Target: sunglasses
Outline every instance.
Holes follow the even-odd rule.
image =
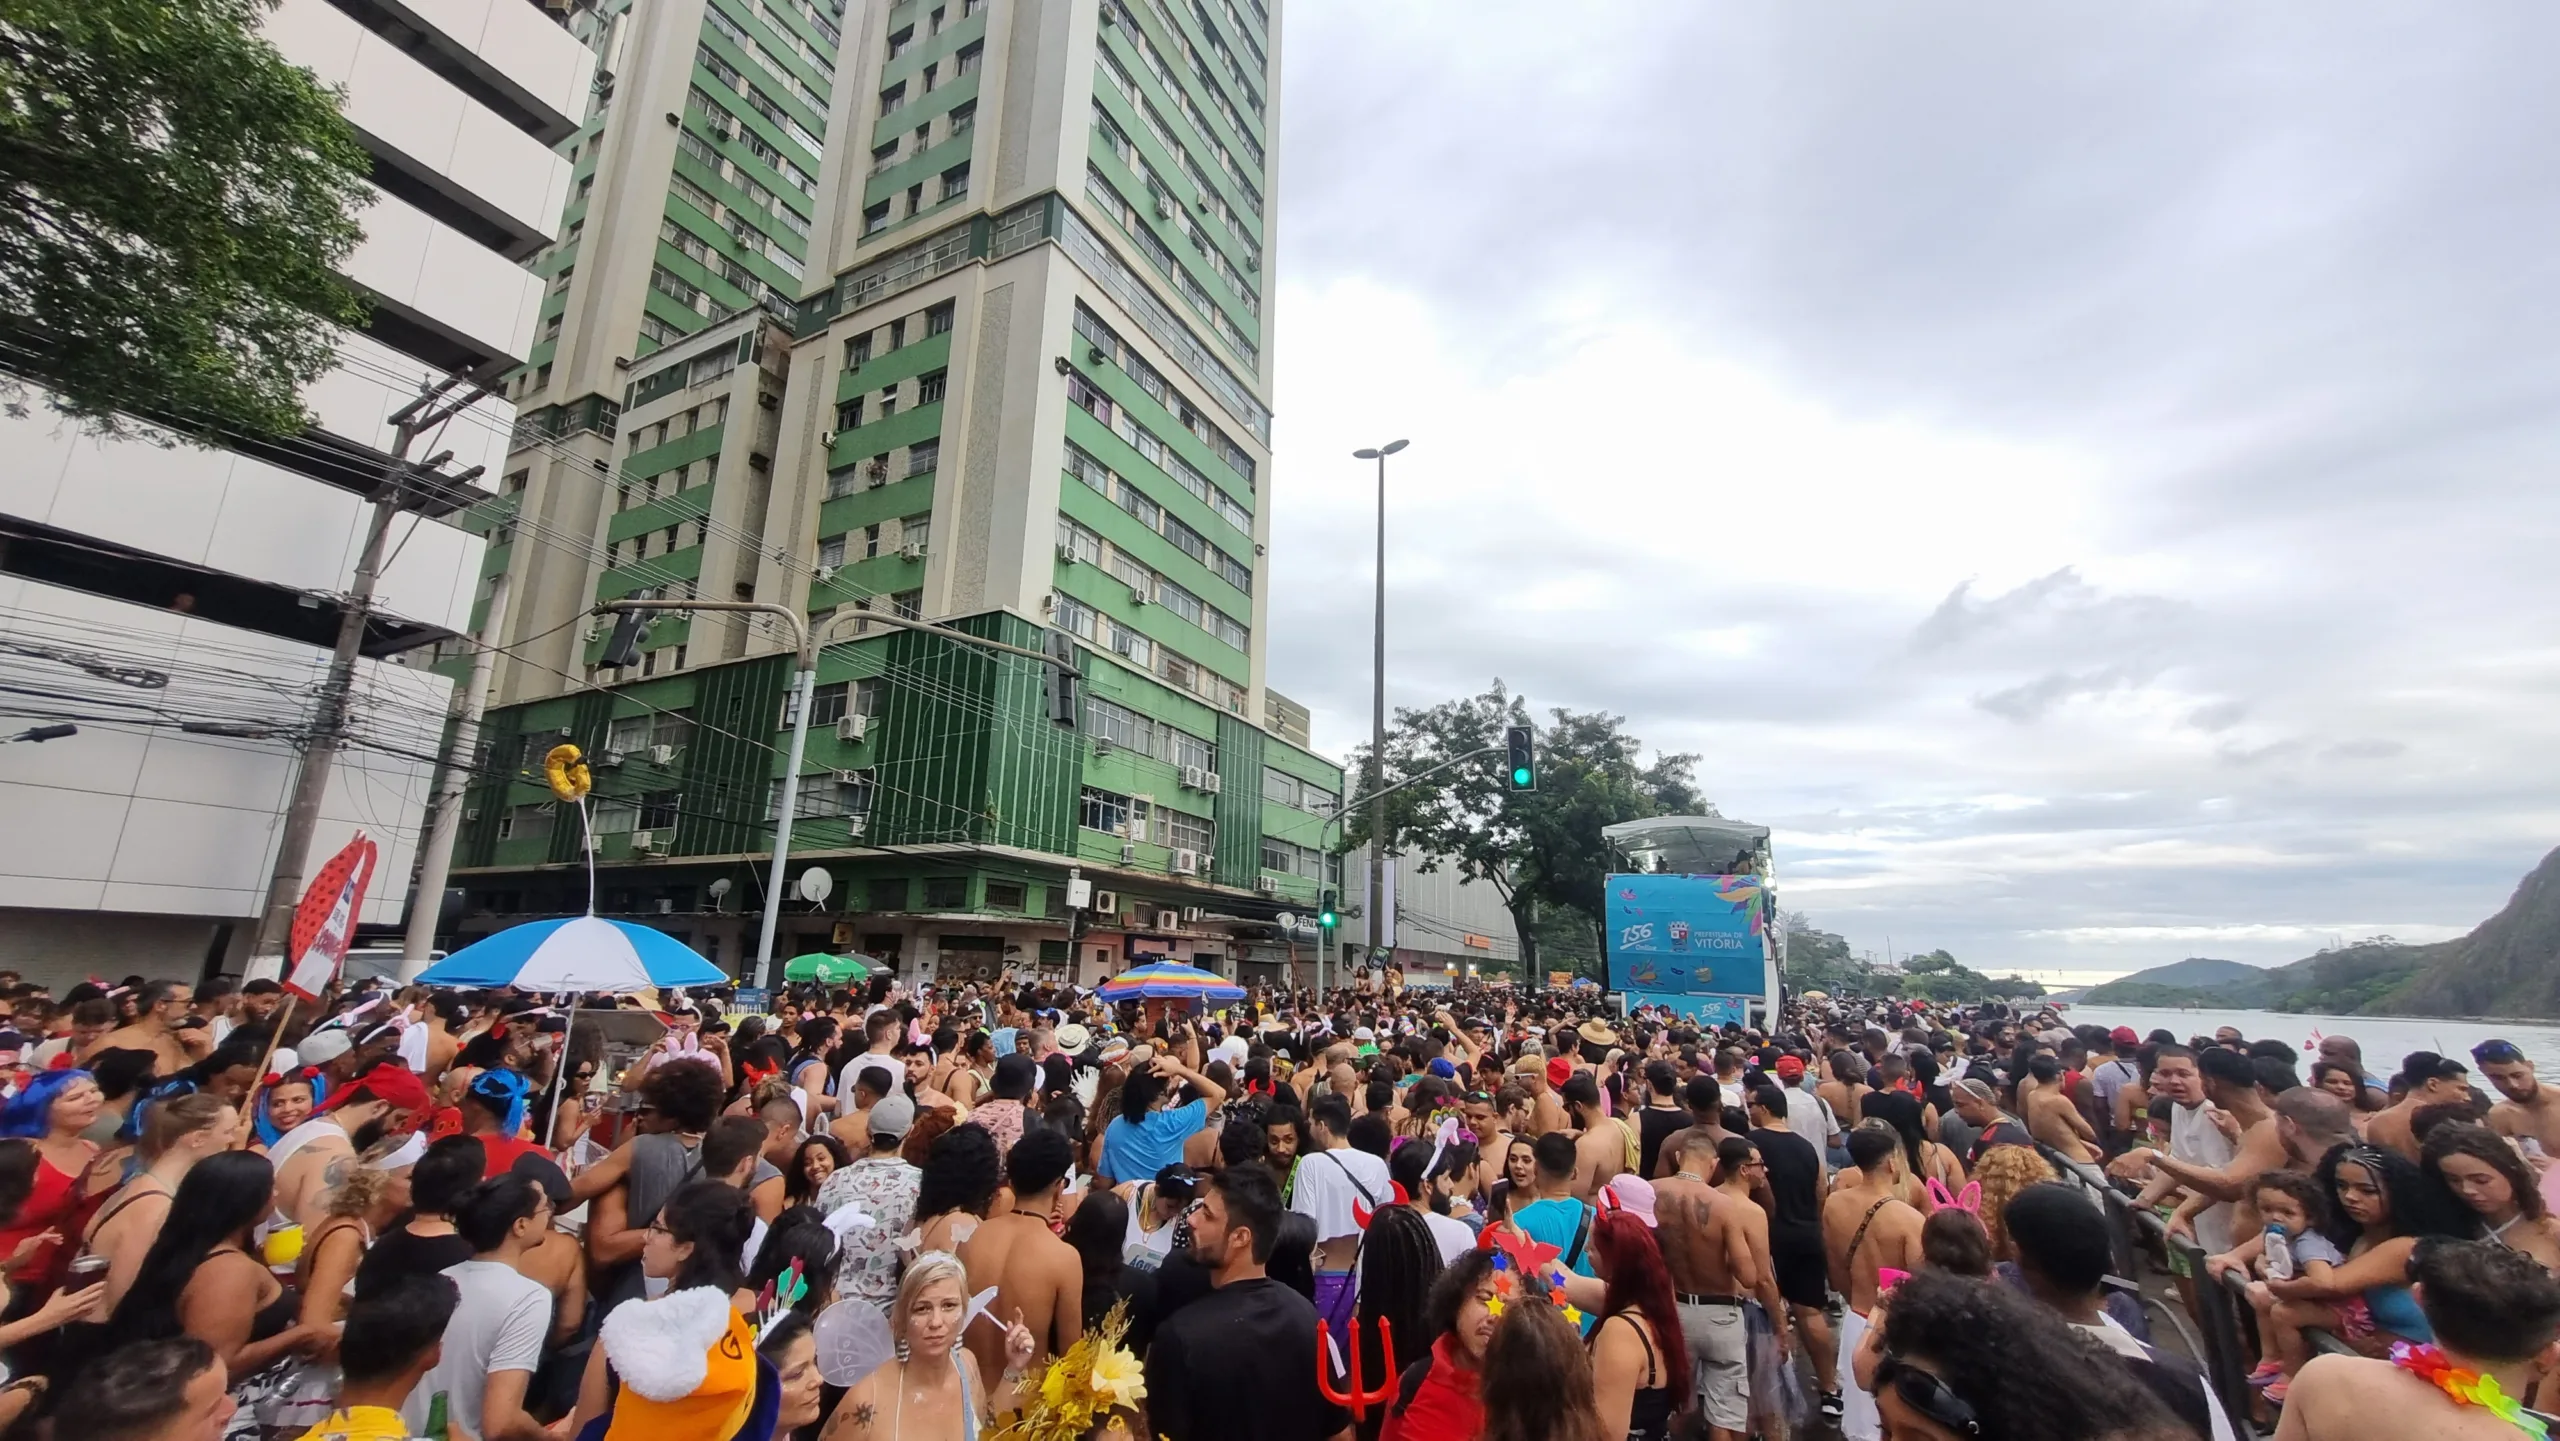
[[[1985,1434],[1975,1410],[1934,1373],[1918,1367],[1889,1352],[1879,1364],[1874,1377],[1878,1390],[1891,1385],[1899,1399],[1932,1422],[1962,1436],[1977,1437]]]

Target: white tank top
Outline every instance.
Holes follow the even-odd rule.
[[[1138,1271],[1153,1271],[1159,1268],[1170,1254],[1177,1226],[1174,1222],[1168,1221],[1149,1233],[1141,1224],[1141,1217],[1151,1203],[1154,1183],[1150,1182],[1140,1186],[1129,1208],[1124,1238],[1124,1264]]]

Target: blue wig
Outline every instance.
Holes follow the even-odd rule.
[[[91,1073],[80,1069],[42,1071],[32,1077],[18,1094],[0,1105],[0,1137],[40,1139],[49,1133],[49,1108],[61,1092],[77,1082],[95,1081]]]
[[[501,1068],[483,1071],[471,1081],[470,1090],[474,1095],[500,1112],[500,1134],[511,1138],[519,1135],[524,1124],[529,1084],[526,1078],[512,1071]]]

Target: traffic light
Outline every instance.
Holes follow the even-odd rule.
[[[614,627],[596,663],[601,668],[615,668],[639,664],[639,647],[648,637],[647,622],[653,613],[645,610],[616,611]]]
[[[1066,631],[1050,630],[1044,634],[1044,651],[1061,663],[1044,667],[1044,697],[1048,718],[1057,725],[1074,729],[1079,723],[1078,677],[1073,669],[1075,654],[1072,638]]]
[[[1318,926],[1329,931],[1338,927],[1340,918],[1338,908],[1337,892],[1327,887],[1320,894],[1319,909],[1316,919]]]
[[[1536,767],[1534,751],[1534,729],[1526,725],[1515,725],[1506,729],[1507,769],[1507,786],[1512,791],[1534,791],[1536,787]]]

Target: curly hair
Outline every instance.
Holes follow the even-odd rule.
[[[1881,1343],[1888,1355],[1926,1362],[1944,1386],[1973,1410],[1986,1437],[2083,1437],[2093,1441],[2161,1441],[2190,1434],[2168,1408],[2124,1366],[2099,1362],[2104,1353],[2022,1293],[1998,1283],[1925,1269],[1898,1285],[1883,1315]]]
[[[955,1112],[947,1108],[938,1107],[930,1110],[920,1110],[900,1147],[899,1156],[910,1164],[922,1168],[930,1156],[933,1145],[946,1133],[958,1126],[960,1118]]]
[[[2005,1228],[2005,1211],[2010,1200],[2029,1186],[2060,1179],[2052,1167],[2033,1147],[2000,1144],[1989,1149],[1974,1169],[1973,1179],[1981,1184],[1980,1217],[1995,1259],[2013,1259],[2015,1253]]]
[[[957,1126],[946,1131],[932,1143],[920,1180],[914,1215],[920,1224],[957,1210],[984,1218],[993,1204],[1001,1180],[995,1139],[982,1126]]]

